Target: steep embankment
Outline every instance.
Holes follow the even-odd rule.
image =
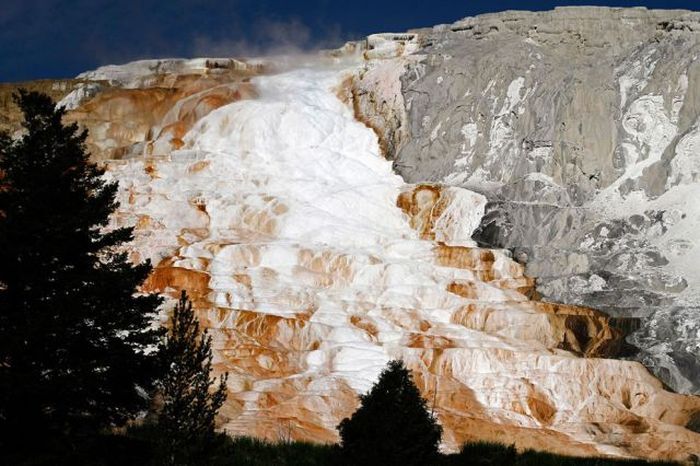
[[[475,190],[488,196],[487,214],[475,238],[485,244],[512,249],[538,283],[538,291],[547,299],[596,307],[619,319],[620,326],[634,331],[629,341],[643,350],[635,356],[677,391],[697,393],[700,388],[700,250],[696,232],[700,230],[698,168],[700,140],[700,61],[700,13],[640,9],[562,8],[547,13],[509,12],[467,18],[450,25],[413,31],[408,37],[414,51],[409,57],[391,58],[367,71],[357,84],[357,111],[377,129],[398,172],[409,182],[440,182]]]
[[[572,453],[685,458],[698,447],[700,435],[683,427],[700,408],[700,399],[670,394],[637,363],[594,358],[616,353],[621,337],[605,316],[591,309],[533,301],[533,282],[505,251],[476,248],[471,236],[483,213],[485,198],[468,190],[430,185],[405,185],[382,156],[375,133],[353,117],[351,82],[358,64],[331,67],[332,60],[316,60],[309,68],[252,79],[250,97],[212,110],[194,123],[176,145],[145,142],[145,154],[109,162],[110,175],[120,181],[122,208],[118,222],[138,225],[134,258],[151,258],[158,266],[147,287],[171,293],[186,287],[216,338],[217,369],[230,371],[230,398],[223,411],[222,426],[229,431],[271,438],[287,437],[329,441],[336,439],[335,425],[355,408],[357,394],[368,389],[385,362],[393,357],[406,360],[425,396],[435,400],[435,409],[446,431],[445,444],[450,449],[471,438],[514,441],[520,446]]]
[[[335,425],[357,407],[357,394],[369,388],[384,363],[391,358],[404,358],[445,429],[445,448],[454,448],[467,439],[486,439],[568,454],[690,459],[700,451],[700,434],[685,427],[695,425],[700,414],[700,398],[671,393],[638,362],[604,359],[619,352],[622,336],[607,316],[591,308],[540,302],[532,280],[506,250],[478,247],[472,238],[487,205],[487,198],[461,187],[422,183],[405,184],[382,154],[402,153],[415,135],[408,126],[414,107],[404,79],[412,73],[425,80],[423,50],[430,50],[422,34],[370,36],[361,57],[349,53],[363,47],[351,44],[335,56],[315,57],[295,70],[271,75],[269,65],[205,59],[140,62],[88,72],[63,103],[73,108],[67,118],[90,128],[94,157],[107,163],[109,177],[119,180],[121,208],[113,223],[137,226],[132,258],[150,258],[157,266],[146,287],[173,295],[186,288],[215,339],[216,370],[230,372],[228,401],[221,414],[221,427],[234,434],[330,441],[337,439]],[[507,103],[494,96],[512,118],[524,101],[518,79]],[[444,136],[437,121],[434,141]],[[548,224],[530,220],[529,229]]]

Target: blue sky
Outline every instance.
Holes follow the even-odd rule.
[[[396,31],[454,21],[463,17],[486,12],[510,9],[531,10],[547,10],[559,5],[646,6],[650,8],[675,8],[700,9],[699,0],[574,1],[494,0],[405,0],[401,1],[359,0],[342,1],[332,0],[217,0],[0,0],[0,82],[45,78],[68,77],[103,64],[120,63],[141,58],[186,56],[233,56],[296,48],[328,47],[375,32]]]

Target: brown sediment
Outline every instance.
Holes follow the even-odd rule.
[[[415,333],[411,333],[405,338],[403,343],[405,347],[410,348],[440,349],[443,348],[454,348],[458,347],[452,339],[438,335],[431,335]]]
[[[350,317],[350,323],[354,326],[363,330],[364,330],[371,339],[376,340],[379,332],[375,324],[368,319],[363,316],[358,315],[354,315]]]
[[[184,148],[184,136],[193,127],[195,123],[214,110],[230,103],[256,96],[253,84],[242,82],[240,77],[231,76],[231,81],[226,81],[223,75],[185,75],[176,79],[166,80],[156,76],[149,87],[133,89],[107,87],[66,115],[65,122],[75,122],[88,130],[87,146],[94,160],[120,159],[136,151],[137,155],[161,155],[166,151]],[[159,146],[159,141],[163,141],[167,145]],[[175,106],[179,105],[177,112],[173,114]],[[141,149],[137,144],[145,144]]]
[[[351,81],[351,90],[350,90],[353,112],[355,119],[363,124],[368,128],[374,132],[377,137],[379,146],[380,152],[385,158],[390,156],[389,147],[389,143],[383,132],[379,122],[375,123],[361,111],[360,92]],[[369,97],[372,105],[376,105],[373,95]]]
[[[478,292],[476,287],[473,282],[452,282],[447,286],[447,291],[468,299],[478,299]]]
[[[211,162],[207,160],[202,160],[204,161],[198,161],[194,163],[188,167],[188,172],[193,173],[197,173],[207,168],[211,163]]]
[[[441,197],[442,187],[435,185],[418,185],[409,190],[401,192],[397,200],[397,206],[405,212],[409,217],[409,223],[412,228],[420,233],[420,239],[435,240],[434,223],[441,216],[442,210],[439,206],[439,201]]]
[[[168,265],[167,261],[162,265],[156,267],[143,285],[143,290],[149,292],[156,292],[161,293],[170,291],[173,292],[179,292],[179,290],[185,290],[193,301],[202,302],[207,302],[206,296],[209,291],[209,284],[210,276],[205,272],[179,267]]]

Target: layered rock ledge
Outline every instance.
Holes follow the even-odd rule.
[[[700,138],[700,73],[700,13],[691,11],[573,7],[538,13],[513,11],[483,15],[384,39],[412,43],[408,53],[387,55],[367,65],[354,84],[356,114],[374,128],[397,172],[409,183],[432,182],[467,188],[486,195],[489,201],[484,219],[475,236],[483,245],[512,249],[538,283],[537,290],[547,300],[597,307],[637,330],[627,340],[639,350],[634,356],[676,390],[693,394],[700,390],[700,250],[696,233],[700,229],[698,169]]]
[[[540,247],[515,251],[528,254],[530,272],[549,267],[565,280],[613,250],[632,271],[664,262],[652,253],[637,258],[634,247],[645,248],[644,238],[683,233],[684,218],[670,212],[601,225],[591,204],[600,193],[594,178],[578,187],[560,180],[583,180],[564,144],[540,145],[520,141],[520,122],[532,132],[564,117],[547,114],[545,103],[528,110],[534,96],[569,96],[569,86],[551,94],[543,86],[529,91],[531,75],[513,77],[525,60],[502,66],[493,52],[472,68],[457,63],[480,54],[449,52],[450,47],[496,47],[488,41],[521,37],[529,21],[550,21],[551,29],[537,25],[544,45],[562,35],[575,38],[582,28],[598,31],[609,13],[637,32],[649,21],[687,14],[595,9],[585,28],[572,19],[586,10],[561,10],[546,14],[507,13],[404,34],[379,34],[287,73],[270,74],[271,63],[206,60],[151,61],[101,69],[83,75],[61,103],[71,109],[67,118],[91,129],[90,147],[120,185],[121,208],[113,224],[137,226],[132,259],[150,259],[157,265],[145,288],[173,296],[186,288],[215,340],[216,371],[229,371],[229,397],[218,423],[225,431],[274,439],[337,440],[336,424],[357,407],[357,394],[369,389],[387,360],[403,358],[445,430],[444,449],[454,449],[467,440],[491,440],[567,454],[698,460],[700,397],[672,393],[639,362],[610,359],[624,348],[624,335],[618,320],[590,307],[550,302],[552,281],[547,273],[529,274],[508,250],[476,243],[472,235],[494,243],[536,238]],[[581,246],[548,256],[533,252],[558,247],[575,236],[591,218],[599,233]],[[592,286],[635,290],[639,283],[631,271],[626,282],[587,277]],[[658,31],[662,44],[668,34],[686,38],[694,32],[675,19]],[[469,86],[443,70],[450,63],[472,76]],[[589,105],[586,98],[565,113],[575,122]],[[625,103],[636,102],[645,87],[626,87]],[[623,120],[645,138],[642,118]],[[503,144],[492,146],[486,129],[503,135]],[[662,289],[666,295],[685,296],[681,286]],[[447,137],[456,120],[460,144]],[[474,169],[494,170],[477,183]],[[488,231],[494,221],[513,228],[507,230]],[[395,159],[394,166],[409,182],[396,175],[385,155]],[[638,242],[620,243],[618,238],[633,234]],[[692,140],[680,145],[692,159]],[[572,285],[566,289],[576,296],[589,297]],[[527,177],[512,178],[522,164]]]

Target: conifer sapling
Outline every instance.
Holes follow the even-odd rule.
[[[185,291],[182,291],[180,299],[175,307],[170,319],[166,340],[160,353],[164,364],[164,376],[159,383],[160,393],[163,403],[158,422],[165,439],[170,443],[168,447],[171,451],[178,451],[190,444],[196,444],[211,438],[214,433],[216,415],[226,399],[226,385],[228,373],[218,377],[218,386],[211,392],[210,388],[217,384],[216,379],[210,378],[213,357],[211,346],[211,338],[206,330],[200,332],[200,326]]]

